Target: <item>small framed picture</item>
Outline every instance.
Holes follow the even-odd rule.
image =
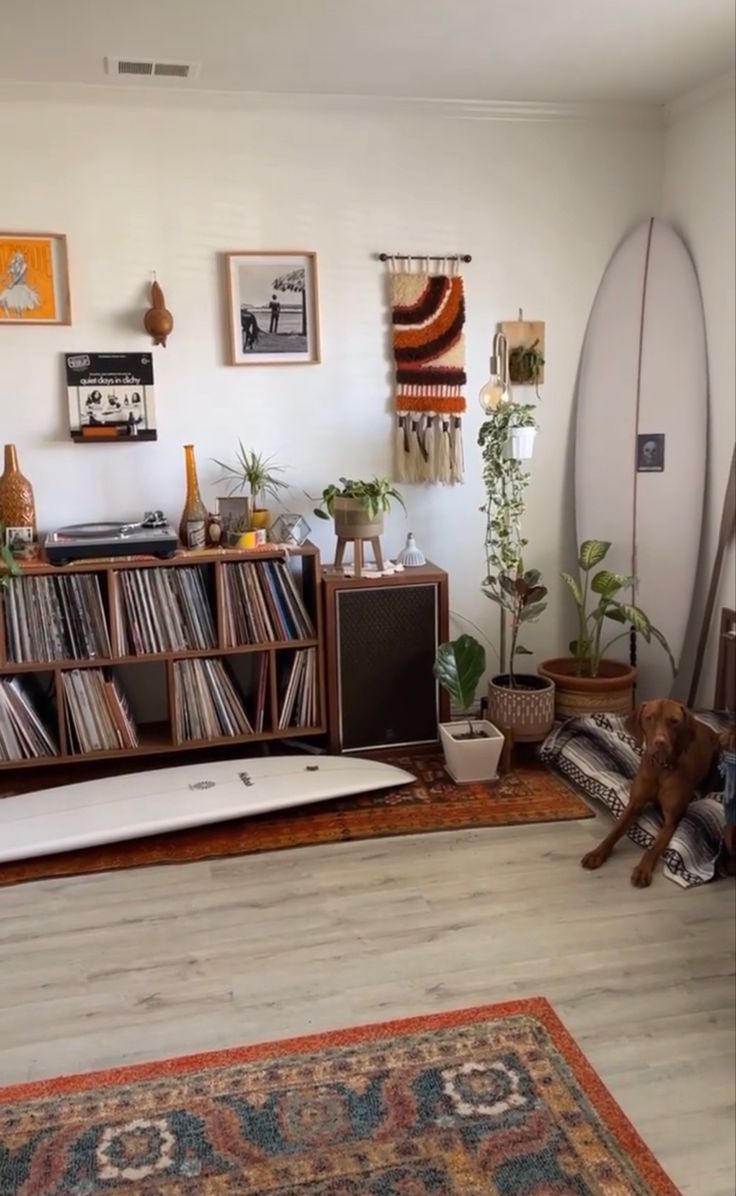
[[[224,257],[230,365],[316,364],[320,359],[316,253],[310,252],[243,252],[228,252]]]
[[[5,527],[5,542],[6,546],[14,556],[21,556],[28,552],[34,545],[34,535],[33,528],[29,526],[24,526],[20,527]]]
[[[236,537],[248,529],[250,513],[250,502],[247,496],[232,495],[217,498],[217,513],[221,526],[221,538],[224,544],[229,543],[231,537]]]
[[[637,472],[663,472],[665,464],[665,434],[637,434]]]
[[[53,233],[0,233],[0,325],[71,324],[71,315],[66,236]]]

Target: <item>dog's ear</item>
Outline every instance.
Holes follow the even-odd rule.
[[[679,751],[683,750],[692,742],[696,735],[698,728],[698,723],[694,716],[683,703],[678,703],[679,708],[683,716],[677,732],[677,747]]]
[[[640,748],[644,743],[644,734],[642,720],[642,715],[645,704],[643,703],[634,708],[625,721],[625,730],[627,734],[633,737]]]

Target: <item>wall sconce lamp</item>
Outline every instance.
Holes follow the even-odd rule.
[[[490,377],[479,393],[479,402],[482,409],[488,414],[492,413],[500,406],[509,404],[513,399],[509,382],[508,355],[508,344],[505,334],[499,331],[494,336],[492,354],[490,361]]]

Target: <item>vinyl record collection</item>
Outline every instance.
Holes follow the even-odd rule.
[[[227,565],[223,571],[224,605],[224,644],[229,647],[252,643],[308,639],[315,637],[315,630],[291,571],[285,562],[278,560],[264,560]]]
[[[174,652],[215,647],[216,635],[203,569],[182,567],[175,569],[141,569],[120,571],[119,577],[123,598],[116,608],[117,630],[122,653],[137,655],[170,651]]]
[[[14,663],[72,660],[110,656],[110,645],[99,579],[95,574],[75,574],[66,576],[47,575],[11,578],[6,588],[4,605],[7,658]]]
[[[34,687],[33,680],[14,677],[0,679],[0,760],[9,761],[57,755],[57,747],[48,732],[38,712],[38,704],[32,694]]]
[[[175,722],[176,737],[180,740],[195,740],[252,734],[254,729],[245,711],[242,701],[222,659],[193,659],[174,662],[174,672],[176,681]],[[265,696],[266,673],[264,668],[262,684]]]
[[[290,726],[307,727],[316,725],[318,721],[317,684],[317,655],[315,649],[311,648],[295,652],[287,674],[280,703],[278,729],[283,730]]]
[[[95,668],[70,670],[62,673],[61,678],[64,696],[70,749],[80,753],[138,747],[138,735],[124,694],[116,680],[109,671]]]

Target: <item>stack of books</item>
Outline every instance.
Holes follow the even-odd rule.
[[[138,747],[138,734],[124,694],[115,678],[107,671],[95,668],[70,670],[61,674],[67,720],[68,737],[71,751],[84,753]]]
[[[278,728],[282,730],[291,726],[302,727],[316,726],[318,722],[317,683],[317,654],[315,649],[311,648],[295,652],[282,689]]]
[[[286,562],[279,560],[262,560],[225,565],[223,572],[224,582],[224,644],[229,647],[245,644],[310,639],[315,637],[315,630],[294,577]]]
[[[214,623],[202,569],[187,567],[161,569],[144,569],[121,571],[119,578],[124,601],[117,606],[118,620],[117,631],[122,655],[136,655],[206,649],[216,646],[216,637]]]
[[[97,658],[110,658],[110,644],[99,580],[96,574],[75,574],[62,576],[53,575],[13,577],[7,585],[4,602],[7,657],[12,663],[20,663]]]
[[[175,684],[175,727],[178,740],[216,739],[221,737],[253,734],[253,727],[245,711],[242,700],[229,676],[223,661],[219,659],[192,659],[174,662]]]
[[[33,682],[15,677],[0,679],[0,759],[5,762],[58,755],[58,749],[42,720],[32,696]]]

